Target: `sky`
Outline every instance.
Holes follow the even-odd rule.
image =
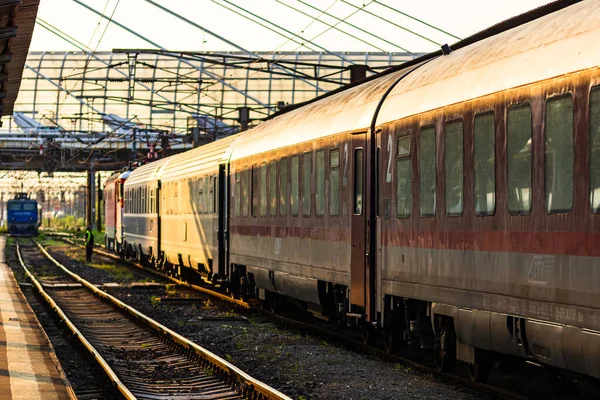
[[[503,20],[547,3],[547,0],[421,0],[417,1],[395,0],[153,0],[158,4],[221,36],[238,46],[251,51],[352,51],[429,52],[439,48],[439,44],[456,42],[456,37],[463,38]],[[171,50],[192,51],[229,51],[238,49],[152,5],[150,0],[41,0],[37,19],[58,28],[96,51],[110,51],[115,48],[152,48],[156,47],[102,18],[78,3],[83,3],[103,13],[164,48]],[[78,50],[73,46],[36,23],[30,51],[55,51]],[[292,41],[235,13],[248,14],[236,5],[289,31],[288,36],[297,35]],[[398,13],[395,9],[451,34],[448,35]],[[358,40],[336,30],[337,27],[364,41]],[[292,10],[291,6],[309,15]]]

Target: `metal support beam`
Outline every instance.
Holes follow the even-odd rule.
[[[73,1],[98,15],[99,16],[120,27],[130,33],[152,45],[162,50],[166,50],[167,49],[151,40],[129,28],[113,19],[109,18],[99,11],[78,0],[73,0]],[[183,61],[187,64],[197,69],[211,78],[229,88],[241,94],[248,99],[266,108],[268,105],[249,95],[245,92],[228,83],[217,75],[187,61]]]

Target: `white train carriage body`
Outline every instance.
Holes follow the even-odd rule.
[[[189,268],[203,278],[216,281],[228,275],[225,255],[226,215],[225,199],[227,164],[230,153],[230,145],[235,137],[230,137],[203,146],[167,160],[171,160],[161,173],[161,200],[160,204],[161,224],[161,249],[165,262],[178,268]]]
[[[132,171],[125,183],[124,188],[125,203],[123,221],[123,235],[124,251],[127,256],[147,264],[152,260],[156,260],[160,253],[159,235],[160,231],[159,201],[160,185],[160,176],[163,168],[171,159],[163,159],[142,166]]]

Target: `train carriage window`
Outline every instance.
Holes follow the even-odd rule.
[[[493,215],[495,211],[495,134],[494,113],[491,112],[475,115],[474,130],[474,187],[475,211],[477,215]]]
[[[312,162],[312,153],[308,152],[303,154],[302,188],[303,215],[303,216],[308,218],[311,214],[311,200]]]
[[[174,214],[179,214],[180,207],[179,202],[179,182],[173,182],[173,200],[171,209],[171,213]]]
[[[213,209],[213,213],[217,215],[218,209],[218,177],[214,175],[213,180],[212,192],[213,194],[212,199]]]
[[[235,189],[233,194],[234,196],[234,216],[239,217],[241,213],[241,201],[242,196],[241,177],[241,172],[236,170],[235,175]]]
[[[354,207],[353,207],[355,215],[362,215],[363,205],[363,174],[364,176],[363,149],[358,147],[354,152]]]
[[[445,127],[445,194],[446,214],[452,216],[461,215],[463,212],[463,187],[464,181],[463,166],[464,152],[463,129],[463,124],[462,120],[448,122]]]
[[[141,189],[140,187],[141,198],[140,202],[141,206],[140,212],[143,213],[145,212],[145,202],[146,198],[145,193],[146,189],[147,188],[143,187]]]
[[[35,210],[36,206],[35,203],[24,203],[23,205],[23,209],[24,211],[28,211]]]
[[[288,162],[287,158],[282,158],[279,162],[279,179],[280,207],[279,205],[280,212],[280,216],[285,217],[287,214],[288,185]]]
[[[203,178],[204,188],[203,209],[205,214],[206,214],[210,213],[212,208],[211,207],[210,200],[212,195],[210,191],[210,176],[206,176]]]
[[[291,173],[291,187],[290,200],[291,212],[292,216],[297,216],[299,209],[298,201],[299,195],[299,157],[294,155],[291,159],[291,167],[290,165]]]
[[[339,169],[340,162],[338,149],[334,149],[330,150],[329,157],[329,162],[330,166],[329,173],[329,216],[339,216]]]
[[[319,150],[316,154],[316,188],[315,197],[316,209],[315,211],[317,216],[323,216],[325,209],[325,154],[324,150]]]
[[[590,205],[593,213],[600,213],[600,86],[592,88],[590,95],[590,140],[589,144],[590,148]]]
[[[22,208],[20,203],[14,203],[14,202],[9,204],[9,210],[14,211],[21,211],[21,207]]]
[[[277,214],[277,167],[275,161],[271,161],[269,164],[269,211],[270,209],[269,216],[276,216]]]
[[[259,182],[260,188],[260,216],[266,216],[267,212],[267,165],[264,161],[260,166],[260,184]]]
[[[156,205],[155,199],[155,195],[156,193],[154,188],[151,188],[149,192],[150,199],[150,203],[149,212],[152,213],[156,213],[155,207]]]
[[[396,209],[398,218],[405,218],[411,215],[412,200],[411,179],[412,168],[410,136],[403,136],[398,139],[397,144],[396,178]]]
[[[524,215],[529,214],[532,204],[532,159],[531,155],[532,137],[532,116],[530,104],[526,104],[518,105],[508,108],[507,117],[507,150],[507,183],[508,209],[511,214],[517,214]]]
[[[252,172],[251,177],[251,216],[255,218],[258,214],[259,208],[259,190],[258,186],[259,184],[259,169],[257,165],[253,165],[251,171]]]
[[[419,141],[419,188],[420,210],[420,215],[426,217],[435,216],[436,210],[436,130],[434,126],[420,128]]]
[[[206,212],[207,214],[214,213],[214,204],[213,200],[214,196],[213,183],[214,177],[207,176],[206,179],[206,187],[207,191],[206,198]]]
[[[242,217],[248,217],[249,215],[250,192],[250,180],[251,170],[247,165],[242,173]]]
[[[203,204],[204,196],[204,178],[199,178],[198,181],[198,194],[197,203],[198,213],[200,214],[204,213],[204,208]]]
[[[573,103],[571,95],[550,98],[546,104],[545,129],[545,180],[546,206],[547,212],[552,213],[566,212],[572,209],[573,201],[573,162],[574,158],[573,149]]]

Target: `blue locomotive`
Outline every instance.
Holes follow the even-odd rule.
[[[7,212],[8,232],[15,236],[33,236],[37,235],[39,226],[41,222],[41,210],[38,206],[38,202],[29,198],[26,193],[18,193],[14,199],[7,201]]]

